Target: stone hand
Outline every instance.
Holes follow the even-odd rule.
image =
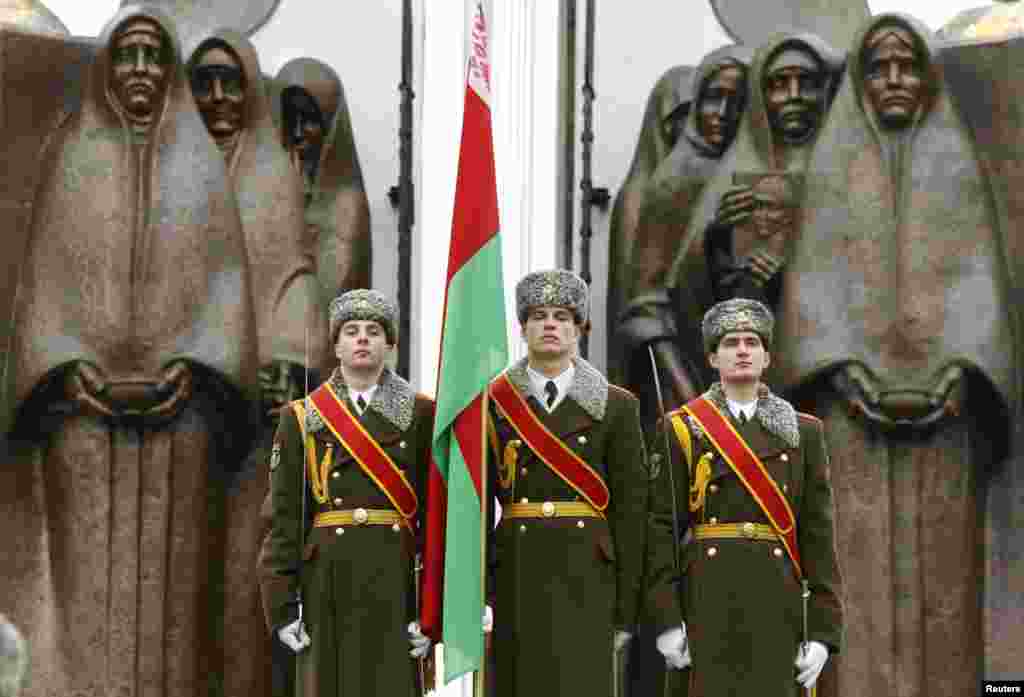
[[[760,250],[751,255],[744,263],[745,268],[749,271],[759,285],[764,285],[774,277],[782,267],[783,260],[764,250]]]
[[[717,227],[733,227],[748,220],[753,213],[756,203],[753,191],[750,186],[743,185],[731,187],[724,192],[719,202],[714,222]]]
[[[808,690],[814,686],[829,657],[828,648],[820,642],[812,640],[801,644],[795,662],[795,667],[799,672],[795,680]]]
[[[277,418],[281,409],[287,406],[289,402],[300,397],[302,393],[299,377],[302,373],[303,367],[286,361],[275,361],[260,368],[258,375],[261,392],[262,409],[264,417],[272,420]]]
[[[880,391],[875,380],[860,363],[851,363],[846,365],[832,377],[832,382],[837,391],[844,396],[853,409],[864,414],[873,413],[877,408],[880,398]]]
[[[87,410],[96,414],[113,417],[114,412],[110,405],[106,394],[107,388],[107,382],[100,369],[92,364],[85,361],[77,361],[67,374],[65,386],[66,394],[71,400]]]
[[[277,633],[280,641],[295,653],[300,653],[311,645],[311,639],[306,631],[302,620],[297,619],[289,624],[279,629]]]
[[[191,396],[192,388],[192,373],[186,362],[177,361],[165,368],[164,373],[156,388],[158,393],[167,397],[146,412],[146,417],[161,420],[165,420],[171,418],[181,409]]]
[[[407,627],[408,638],[411,646],[410,656],[414,658],[424,658],[428,653],[432,643],[431,639],[422,633],[420,623],[415,621],[409,623]]]
[[[681,670],[689,666],[692,662],[688,646],[685,624],[681,623],[679,627],[674,627],[660,634],[656,639],[656,647],[665,659],[667,668],[671,670]]]

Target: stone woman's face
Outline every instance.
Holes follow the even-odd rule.
[[[713,146],[724,149],[729,145],[736,132],[736,128],[741,114],[745,93],[743,70],[734,65],[723,67],[714,72],[704,85],[699,96],[699,102],[697,116],[697,126],[700,134],[706,142]]]
[[[220,46],[213,46],[204,52],[193,68],[190,77],[194,99],[210,134],[219,139],[232,136],[243,127],[244,107],[245,103],[244,80],[240,62],[233,53]]]
[[[160,27],[153,21],[146,19],[127,20],[117,33],[113,41],[111,69],[111,90],[123,109],[136,120],[150,120],[162,103],[170,72],[168,43]]]
[[[804,49],[790,48],[779,52],[768,64],[762,85],[769,122],[774,133],[786,144],[800,144],[812,138],[818,129],[824,112],[825,96],[825,76],[817,59]]]
[[[890,129],[900,129],[909,125],[921,103],[924,83],[922,76],[923,68],[921,59],[915,50],[912,38],[906,30],[899,27],[883,26],[873,32],[865,42],[866,49],[863,53],[864,69],[864,91],[883,128]]]

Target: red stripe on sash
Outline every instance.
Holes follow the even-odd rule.
[[[599,474],[549,430],[544,425],[537,417],[519,392],[504,373],[492,383],[491,394],[496,404],[531,450],[557,475],[567,483],[598,511],[604,511],[610,500],[608,488]]]
[[[375,482],[407,522],[416,513],[418,506],[416,493],[402,472],[388,455],[345,406],[329,384],[325,383],[310,394],[310,398],[320,413],[328,427],[357,462],[362,470]]]
[[[716,448],[739,478],[763,511],[783,543],[793,563],[797,577],[803,577],[796,535],[795,516],[787,500],[763,464],[731,424],[710,401],[703,397],[697,397],[682,408],[699,423]]]

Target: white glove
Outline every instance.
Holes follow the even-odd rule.
[[[808,689],[814,686],[829,657],[829,652],[826,646],[820,642],[812,640],[801,644],[795,662],[795,666],[799,672],[796,679],[803,687]]]
[[[432,643],[431,639],[423,634],[419,622],[415,621],[409,623],[407,627],[408,638],[411,646],[410,655],[414,658],[421,658],[427,655],[430,649]]]
[[[493,611],[490,605],[485,605],[482,620],[482,627],[485,634],[491,633],[493,629]]]
[[[667,668],[671,670],[681,670],[689,666],[692,662],[688,646],[687,637],[684,623],[678,627],[674,627],[663,632],[656,639],[656,647],[665,659]]]
[[[295,653],[299,653],[312,644],[311,640],[305,629],[304,623],[301,620],[297,619],[278,630],[278,637],[281,642]]]
[[[632,639],[632,634],[628,632],[620,630],[617,630],[614,636],[613,647],[616,652],[623,650],[628,645]]]

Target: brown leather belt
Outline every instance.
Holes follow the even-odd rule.
[[[530,518],[543,518],[580,517],[603,518],[602,514],[585,501],[546,501],[542,503],[512,503],[502,507],[502,519]]]
[[[703,524],[694,525],[694,538],[698,540],[723,539],[743,539],[779,542],[779,536],[771,526],[766,524],[747,522],[745,523]]]
[[[402,517],[397,511],[392,510],[356,508],[351,510],[330,511],[317,514],[314,520],[314,527],[356,526],[369,525],[393,525],[402,523]]]

